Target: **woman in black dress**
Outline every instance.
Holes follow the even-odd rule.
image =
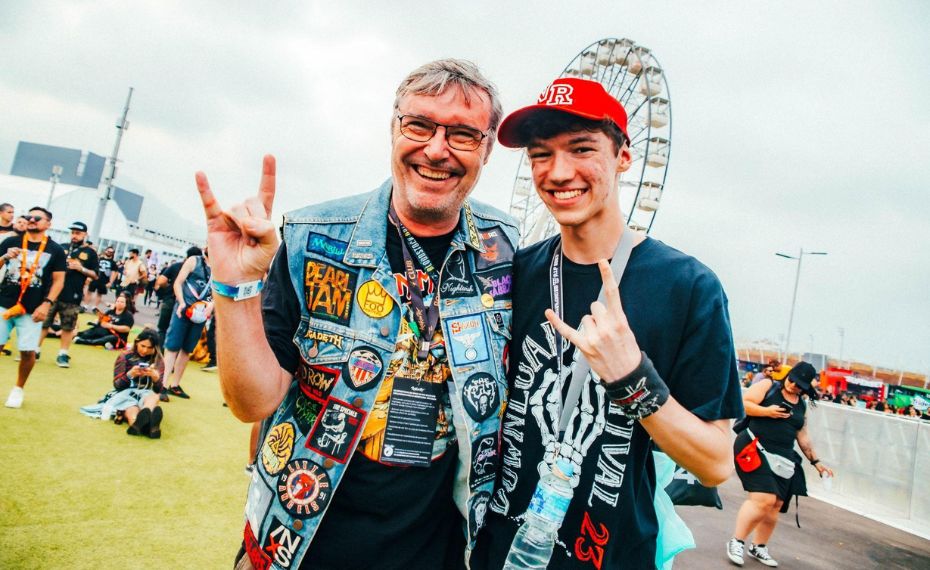
[[[743,565],[744,549],[751,557],[768,566],[774,567],[778,564],[769,554],[766,546],[778,521],[778,513],[786,511],[791,496],[807,496],[806,482],[801,465],[802,458],[794,451],[795,440],[803,453],[821,475],[833,476],[833,471],[821,464],[814,451],[806,426],[805,416],[808,398],[818,398],[813,385],[818,375],[810,363],[800,362],[791,369],[782,383],[768,379],[757,383],[744,393],[743,401],[748,420],[746,428],[741,430],[734,443],[734,454],[737,474],[749,496],[739,510],[734,534],[727,545],[727,555],[734,564]],[[750,534],[754,534],[754,542],[745,550],[745,542]]]

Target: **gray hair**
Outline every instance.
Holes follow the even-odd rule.
[[[424,95],[437,96],[452,88],[457,88],[462,94],[467,104],[471,104],[475,91],[482,90],[488,95],[491,106],[489,130],[489,149],[494,140],[503,114],[499,94],[494,84],[483,75],[475,64],[466,60],[448,58],[427,63],[411,72],[400,84],[397,90],[394,105],[396,109],[402,99],[409,95]]]

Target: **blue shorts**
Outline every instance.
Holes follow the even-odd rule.
[[[192,322],[186,317],[177,317],[177,303],[175,303],[164,344],[165,350],[174,352],[183,351],[189,354],[195,349],[200,339],[205,323],[201,323],[197,324]]]
[[[0,318],[0,345],[6,344],[14,327],[17,333],[17,347],[19,351],[27,352],[39,350],[39,343],[42,327],[42,322],[33,322],[31,314],[24,314],[10,319],[6,319]],[[6,312],[7,308],[0,306],[0,313]]]

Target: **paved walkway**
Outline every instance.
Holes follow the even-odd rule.
[[[779,562],[779,569],[919,569],[930,568],[930,541],[809,497],[800,499],[800,530],[795,524],[795,506],[782,516],[769,545],[770,554]],[[735,568],[725,556],[725,544],[731,535],[737,512],[746,496],[736,476],[720,487],[724,510],[699,507],[678,507],[679,512],[694,533],[697,548],[683,553],[676,559],[675,570],[692,569]],[[744,568],[762,570],[765,566],[747,557]]]

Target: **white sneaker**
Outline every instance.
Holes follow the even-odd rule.
[[[726,548],[727,555],[731,562],[739,566],[743,566],[744,562],[743,553],[744,555],[744,543],[732,537],[727,543]]]
[[[21,408],[23,402],[24,396],[24,390],[20,387],[14,387],[11,391],[6,401],[5,406],[9,408]]]
[[[756,559],[756,560],[765,565],[771,567],[778,567],[778,562],[773,559],[769,554],[766,546],[758,546],[752,543],[751,542],[748,551],[749,556]]]

